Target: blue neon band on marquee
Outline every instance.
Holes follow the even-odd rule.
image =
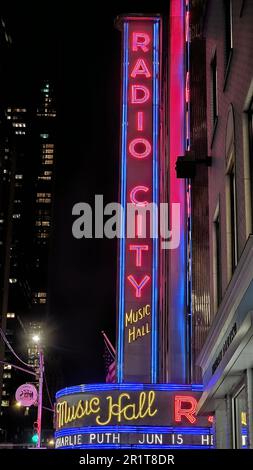
[[[80,393],[87,392],[107,391],[108,392],[116,390],[139,391],[151,390],[158,391],[172,391],[203,392],[203,385],[197,384],[188,385],[180,384],[143,384],[135,383],[119,384],[121,383],[108,384],[102,383],[104,384],[85,384],[69,387],[59,390],[56,394],[57,399],[63,396]]]
[[[124,308],[125,286],[124,287],[125,279],[125,235],[126,201],[126,154],[127,132],[127,98],[128,76],[128,23],[124,23],[124,50],[123,73],[122,120],[122,147],[121,151],[122,155],[121,172],[121,206],[123,209],[123,213],[121,213],[121,229],[120,252],[119,286],[119,317],[118,340],[118,358],[117,365],[118,369],[117,373],[119,382],[123,382],[123,365],[124,357],[123,359],[124,337]]]
[[[158,160],[159,116],[159,21],[156,21],[153,26],[154,47],[153,50],[153,202],[157,209],[158,205]],[[152,276],[152,318],[151,357],[151,383],[157,383],[157,373],[158,351],[157,343],[158,341],[157,311],[158,305],[158,241],[156,209],[153,215],[153,253]]]
[[[87,427],[73,428],[66,428],[59,430],[55,432],[55,437],[59,437],[67,435],[83,434],[96,433],[94,434],[113,433],[117,433],[152,434],[177,434],[188,435],[186,434],[195,435],[213,435],[212,428],[195,427],[197,428],[179,427],[171,427],[162,426],[164,427],[152,426],[107,426],[91,427],[85,426]]]

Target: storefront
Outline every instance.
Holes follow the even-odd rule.
[[[231,448],[242,449],[253,448],[253,268],[252,264],[253,248],[253,237],[250,236],[227,291],[224,297],[204,347],[199,358],[199,364],[202,368],[204,391],[198,405],[198,413],[206,412],[215,414],[215,443],[217,448]]]

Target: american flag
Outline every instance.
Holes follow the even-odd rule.
[[[106,383],[115,383],[116,381],[116,369],[115,350],[111,349],[111,345],[107,338],[105,334],[103,332],[105,349],[104,354],[105,367],[106,379]]]

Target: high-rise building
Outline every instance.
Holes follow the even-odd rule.
[[[54,91],[50,82],[44,81],[38,93],[35,110],[30,106],[7,106],[2,119],[1,164],[1,178],[0,185],[2,196],[0,204],[1,222],[0,242],[1,282],[1,318],[0,325],[12,347],[28,362],[35,364],[38,358],[38,351],[32,350],[29,338],[32,330],[40,330],[48,315],[48,265],[50,246],[50,236],[52,224],[53,182],[55,159],[55,121],[56,115]],[[19,413],[19,422],[22,423],[22,410],[14,409],[16,387],[29,378],[6,365],[0,369],[1,422],[5,430],[4,439],[16,439],[13,433],[15,413]],[[1,358],[9,362],[16,362],[7,346],[1,340]],[[24,411],[26,426],[30,423],[28,410]]]

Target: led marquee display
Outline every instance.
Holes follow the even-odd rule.
[[[171,384],[149,385],[126,384],[125,386],[117,384],[82,385],[61,390],[57,393],[56,414],[55,418],[56,426],[56,447],[60,448],[73,447],[115,446],[126,447],[165,446],[184,447],[212,447],[212,422],[208,416],[200,417],[196,415],[197,402],[200,396],[202,387],[198,385],[175,385]]]

